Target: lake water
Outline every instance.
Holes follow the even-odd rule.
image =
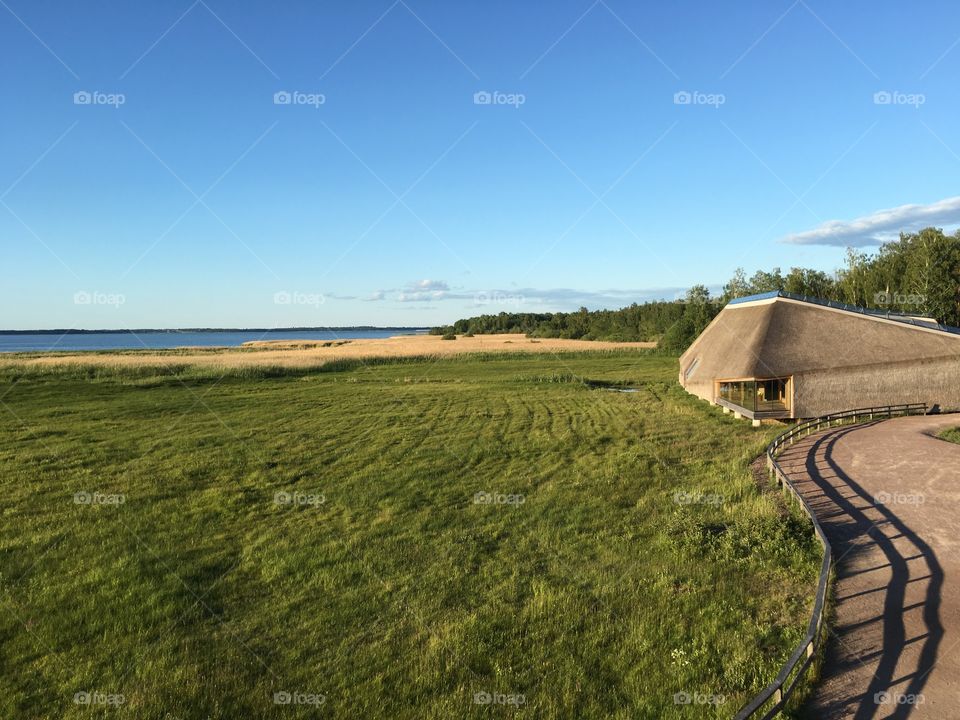
[[[400,335],[423,334],[426,329],[404,328],[398,329],[328,330],[226,331],[182,331],[131,333],[45,334],[0,334],[0,352],[70,351],[128,349],[161,349],[188,346],[238,346],[245,342],[263,340],[345,340],[375,338],[385,338]]]

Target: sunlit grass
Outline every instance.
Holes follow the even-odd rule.
[[[820,554],[805,522],[785,511],[777,495],[757,488],[747,466],[777,429],[754,430],[681,391],[674,358],[624,353],[352,361],[311,372],[286,368],[211,373],[207,367],[4,371],[0,378],[0,472],[4,501],[0,534],[2,717],[85,717],[105,710],[73,702],[78,691],[124,696],[106,715],[135,718],[385,717],[396,718],[481,718],[493,713],[532,718],[727,717],[774,676],[806,628]],[[714,697],[716,705],[677,705],[676,693]],[[275,706],[277,692],[324,703]],[[588,385],[584,380],[640,388],[630,395]],[[501,708],[475,703],[496,692]]]
[[[951,442],[960,443],[960,427],[956,428],[949,429],[939,434],[940,438]]]

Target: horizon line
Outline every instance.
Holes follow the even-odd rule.
[[[428,330],[435,326],[391,326],[352,325],[348,326],[293,326],[268,328],[258,327],[235,328],[227,327],[148,328],[127,328],[113,329],[109,328],[93,329],[82,328],[24,329],[0,329],[0,335],[21,334],[59,334],[63,335],[78,334],[120,334],[161,333],[214,332],[264,332],[325,331],[348,330]]]

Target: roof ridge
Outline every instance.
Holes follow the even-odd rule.
[[[756,348],[752,364],[754,378],[771,374],[768,372],[759,373],[760,365],[764,365],[767,371],[771,370],[762,359],[766,354],[768,339],[776,312],[771,307],[771,311],[764,314],[761,320],[763,326],[759,328],[759,333],[757,337]]]
[[[775,290],[767,292],[736,298],[729,301],[727,305],[738,305],[758,301],[781,298],[850,313],[866,317],[882,319],[929,330],[936,330],[955,335],[960,335],[960,328],[939,323],[932,318],[928,321],[920,320],[914,315],[894,311],[873,309],[810,296],[791,293],[781,290]]]

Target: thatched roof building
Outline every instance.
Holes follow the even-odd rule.
[[[731,301],[680,358],[680,382],[689,392],[752,419],[812,417],[850,409],[895,404],[921,402],[943,409],[960,409],[960,329],[946,327],[928,319],[875,311],[774,291]]]

